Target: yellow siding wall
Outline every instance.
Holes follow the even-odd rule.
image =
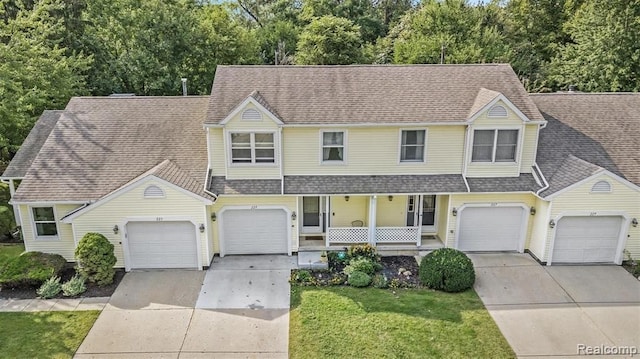
[[[119,196],[79,216],[72,221],[78,241],[88,232],[97,232],[102,234],[110,240],[115,246],[115,253],[118,260],[116,267],[124,267],[124,257],[122,245],[125,231],[123,227],[127,217],[145,217],[152,221],[157,217],[161,217],[167,221],[180,216],[180,220],[189,219],[198,225],[202,223],[208,226],[210,222],[205,217],[205,205],[200,201],[160,181],[152,180],[142,184]],[[143,194],[146,187],[153,184],[164,190],[166,198],[145,199]],[[200,240],[202,261],[203,265],[209,265],[210,259],[207,250],[206,230],[203,234],[196,230]],[[117,224],[121,229],[118,235],[114,234],[112,228]]]
[[[455,194],[451,195],[451,209],[456,208],[460,208],[463,204],[478,203],[516,203],[520,204],[521,203],[528,207],[534,206],[536,203],[536,197],[532,194],[503,194],[497,193],[495,194]],[[449,215],[449,224],[448,222],[449,232],[446,241],[445,246],[452,248],[455,244],[456,228],[458,216]],[[535,216],[529,216],[528,220],[528,224],[526,232],[525,249],[529,248],[529,240],[533,221],[531,217]]]
[[[538,133],[539,125],[526,125],[525,130],[523,142],[521,161],[521,166],[520,173],[532,173],[532,167],[534,163],[537,149]]]
[[[292,212],[297,210],[297,198],[294,196],[240,196],[236,197],[232,196],[220,196],[214,205],[210,206],[209,210],[213,212],[219,213],[222,208],[226,206],[257,206],[258,209],[261,206],[281,206],[285,207]],[[298,221],[292,222],[291,235],[291,248],[293,252],[298,251],[299,242],[298,239]],[[213,223],[213,249],[215,253],[219,253],[219,235],[220,231],[219,226],[219,221]],[[298,219],[302,216],[298,213]]]
[[[351,195],[348,202],[345,200],[345,196],[334,196],[330,197],[330,227],[352,227],[352,221],[359,220],[364,221],[364,226],[368,226],[369,196],[355,196]]]
[[[415,164],[399,163],[400,139],[400,127],[381,127],[335,128],[346,131],[346,164],[321,164],[321,149],[320,128],[296,128],[284,127],[283,135],[284,175],[341,174],[401,174],[405,173],[416,174],[442,174],[461,173],[463,160],[465,126],[430,126],[427,130],[426,147],[426,163]],[[418,127],[414,129],[423,129],[426,127]],[[412,129],[407,127],[401,129]]]
[[[209,128],[209,148],[210,152],[209,155],[210,167],[214,176],[226,176],[226,158],[224,141],[223,130],[220,128]]]
[[[536,215],[531,217],[532,223],[531,235],[528,248],[532,254],[536,256],[539,260],[543,260],[546,254],[545,251],[547,239],[550,217],[551,203],[545,200],[536,197],[535,207],[536,209]]]
[[[33,226],[33,219],[30,206],[24,205],[19,205],[20,215],[23,221],[22,228],[26,251],[37,251],[49,253],[54,253],[62,255],[68,261],[75,261],[74,255],[75,247],[72,226],[69,224],[65,224],[58,221],[70,212],[79,207],[79,205],[58,204],[53,206],[56,218],[58,230],[58,239],[35,239],[35,232]]]
[[[640,221],[640,192],[630,188],[613,178],[605,174],[603,174],[584,183],[579,186],[561,194],[552,199],[551,218],[557,221],[558,217],[565,215],[589,215],[593,212],[596,215],[605,215],[606,211],[619,212],[623,212],[629,218],[638,218]],[[626,248],[634,258],[640,259],[640,227],[629,226],[626,244]],[[594,184],[601,180],[607,180],[612,186],[612,193],[591,193],[591,189]],[[547,224],[546,229],[549,240],[546,245],[544,252],[543,261],[548,260],[552,236],[552,231]]]
[[[388,196],[381,195],[377,197],[376,216],[376,225],[379,227],[391,227],[406,226],[406,215],[408,196],[402,195],[398,195],[394,196],[392,201],[389,201]]]
[[[442,196],[437,196],[437,224],[436,233],[440,240],[444,242],[447,237],[447,227],[448,217],[450,212],[448,207],[449,201],[449,195],[444,195]]]

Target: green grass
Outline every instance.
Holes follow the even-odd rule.
[[[359,289],[348,287],[304,287],[292,286],[289,343],[290,358],[501,358],[513,358],[515,355],[475,292],[471,290],[454,294],[421,289],[391,291],[371,288]]]
[[[7,261],[20,255],[24,250],[24,244],[0,244],[0,267],[2,267]]]
[[[87,334],[100,313],[99,311],[79,311],[75,312],[36,312],[32,313],[20,312],[0,312],[0,339],[0,356],[8,358],[71,358]]]

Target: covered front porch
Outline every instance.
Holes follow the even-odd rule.
[[[334,249],[341,249],[348,245],[368,243],[381,250],[428,250],[443,247],[441,237],[445,239],[448,203],[448,195],[419,194],[403,195],[342,195],[320,196],[302,196],[297,199],[300,216],[299,251]]]

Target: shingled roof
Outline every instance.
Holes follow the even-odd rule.
[[[13,199],[17,202],[44,201],[92,201],[100,198],[166,160],[171,160],[155,170],[157,175],[170,181],[185,184],[188,190],[197,191],[196,187],[203,188],[207,165],[206,138],[202,128],[206,110],[208,97],[195,96],[189,97],[80,97],[71,99],[25,176]]]
[[[4,172],[1,177],[6,178],[21,178],[25,176],[27,171],[36,157],[53,129],[57,123],[63,111],[45,110],[38,119],[16,154]]]
[[[553,94],[532,94],[531,97],[547,120],[547,126],[540,133],[537,157],[537,162],[551,186],[543,195],[549,195],[595,173],[599,168],[603,168],[636,184],[640,185],[640,126],[640,93],[555,93]]]
[[[263,100],[275,111],[285,124],[334,124],[355,123],[366,124],[395,123],[462,122],[467,119],[481,91],[481,100],[497,92],[502,93],[531,120],[544,120],[512,69],[509,64],[483,64],[479,65],[364,65],[342,66],[218,66],[212,89],[206,123],[212,125],[219,124],[231,111],[254,91],[258,91]]]

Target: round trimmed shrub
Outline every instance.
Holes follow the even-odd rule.
[[[389,284],[387,278],[382,274],[377,274],[373,276],[372,280],[372,284],[375,288],[379,288],[384,289],[389,287]]]
[[[348,275],[356,271],[364,272],[369,275],[372,275],[379,269],[375,262],[368,258],[361,257],[359,258],[351,259],[348,265],[344,268],[343,272]]]
[[[102,286],[112,284],[115,272],[114,266],[117,260],[114,254],[114,247],[104,235],[97,233],[86,233],[80,241],[75,251],[75,256],[78,263],[77,271],[88,280]]]
[[[458,250],[450,248],[440,248],[428,254],[422,259],[419,269],[419,277],[421,282],[425,285],[430,288],[447,292],[460,292],[472,287],[475,281],[475,273],[472,261],[462,252]]]
[[[366,273],[359,271],[354,271],[349,275],[348,280],[349,285],[353,286],[354,287],[367,287],[371,282],[371,276],[370,276]]]

